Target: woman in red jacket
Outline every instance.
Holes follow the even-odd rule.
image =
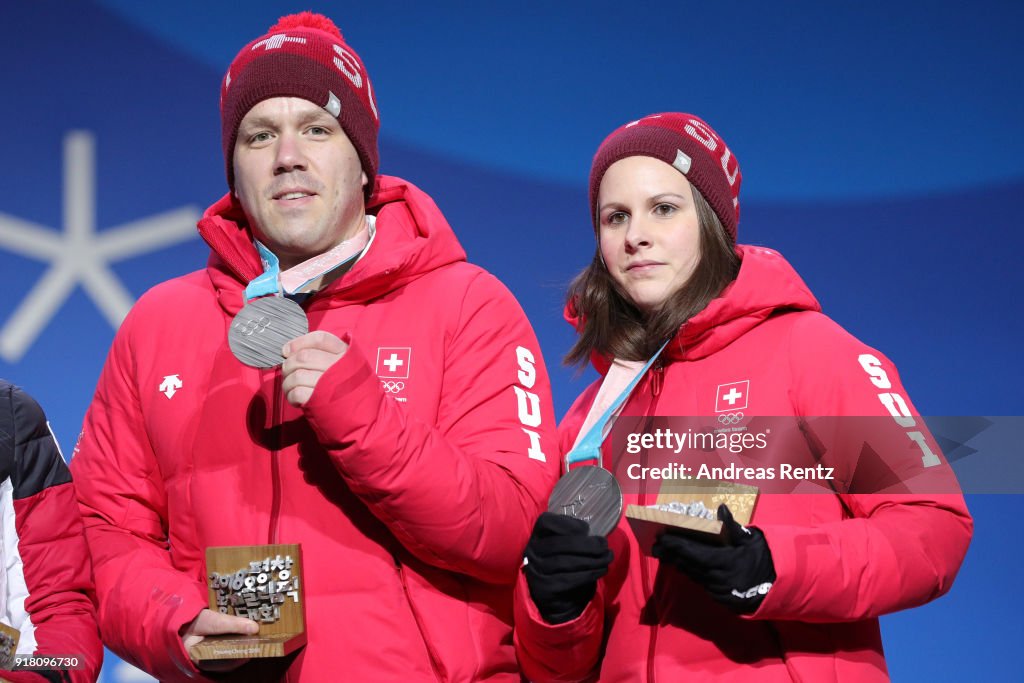
[[[947,592],[964,558],[973,525],[952,475],[909,400],[892,363],[830,321],[794,269],[774,250],[736,244],[741,174],[736,158],[714,130],[694,115],[670,113],[649,116],[616,129],[597,150],[590,177],[590,205],[598,243],[593,260],[570,287],[566,312],[579,333],[568,360],[593,363],[604,377],[581,394],[560,426],[561,451],[567,454],[630,379],[642,373],[620,412],[634,428],[630,435],[605,439],[601,459],[623,485],[627,504],[653,505],[660,481],[650,481],[651,468],[702,476],[699,466],[751,465],[742,483],[759,484],[762,492],[747,528],[735,522],[727,506],[717,511],[724,528],[720,544],[664,533],[651,548],[641,548],[625,519],[605,537],[589,534],[588,522],[545,512],[534,527],[516,597],[516,647],[523,671],[532,681],[825,680],[888,680],[877,619],[882,614],[924,603]],[[695,423],[720,440],[701,448],[684,448]],[[658,435],[667,439],[676,426],[669,448],[649,447]],[[784,436],[768,425],[796,425]],[[657,356],[646,373],[637,367]]]

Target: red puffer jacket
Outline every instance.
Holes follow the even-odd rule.
[[[203,553],[207,546],[302,543],[308,643],[292,662],[253,661],[228,678],[247,681],[275,678],[288,663],[287,681],[519,680],[511,637],[511,595],[523,545],[558,472],[548,377],[532,329],[514,298],[493,276],[465,262],[465,254],[433,201],[413,186],[396,178],[381,177],[367,212],[376,215],[376,235],[367,253],[347,274],[304,303],[312,330],[328,330],[351,341],[347,354],[323,375],[311,399],[300,411],[283,400],[280,371],[247,368],[231,355],[226,330],[243,303],[244,284],[262,271],[248,232],[227,197],[207,211],[199,230],[213,250],[207,269],[157,286],[140,299],[118,332],[87,416],[73,465],[95,565],[102,632],[110,649],[164,681],[198,675],[181,646],[178,630],[208,604]]]
[[[763,489],[750,524],[764,531],[778,577],[755,614],[738,617],[677,571],[642,553],[625,519],[608,537],[616,556],[593,601],[577,619],[557,626],[543,622],[521,578],[516,595],[516,647],[525,674],[535,682],[598,679],[602,681],[873,681],[888,680],[877,616],[922,604],[949,590],[971,539],[972,521],[946,464],[933,460],[939,451],[911,405],[891,363],[824,316],[805,284],[778,253],[760,247],[739,247],[742,264],[737,280],[683,328],[664,353],[664,367],[650,371],[624,406],[622,424],[647,425],[654,416],[728,416],[727,423],[756,430],[758,416],[775,416],[768,424],[795,423],[820,427],[786,443],[773,461],[755,452],[743,463],[773,470],[777,479],[759,482]],[[653,504],[659,481],[629,479],[628,464],[666,465],[668,460],[646,462],[612,447],[618,426],[604,446],[605,463],[623,484],[627,503]],[[817,463],[832,468],[834,493],[803,493],[812,482],[781,486],[780,465]],[[570,449],[599,388],[596,382],[581,395],[560,426],[562,452]],[[719,447],[709,452],[688,452],[677,460],[692,466],[737,460]],[[923,447],[909,432],[923,433]],[[871,434],[856,434],[866,423]]]

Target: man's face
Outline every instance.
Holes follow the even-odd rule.
[[[356,151],[337,120],[322,108],[304,99],[292,97],[276,97],[259,102],[242,118],[233,155],[235,192],[255,237],[279,257],[283,270],[332,248],[361,230],[365,221],[363,189],[367,180]]]

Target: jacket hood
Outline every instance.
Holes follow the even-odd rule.
[[[370,300],[402,286],[411,280],[440,267],[466,259],[465,253],[443,215],[430,197],[411,183],[396,177],[377,175],[374,191],[367,204],[367,214],[376,216],[376,235],[369,250],[350,271],[319,293],[313,300],[331,307]],[[207,209],[198,224],[198,232],[211,248],[207,269],[222,307],[232,316],[244,306],[244,289],[247,284],[264,271],[244,214],[231,194],[227,194]]]
[[[742,262],[737,276],[708,306],[685,323],[664,352],[665,360],[695,360],[713,354],[731,343],[775,313],[787,311],[821,311],[820,305],[807,286],[793,268],[779,252],[766,248],[739,244],[735,250]],[[593,366],[603,375],[610,365],[610,358],[594,353],[592,359]],[[571,305],[566,304],[565,319],[578,329],[579,321]]]

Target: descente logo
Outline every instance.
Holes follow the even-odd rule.
[[[528,390],[534,387],[536,380],[535,358],[531,351],[519,345],[516,350],[518,367],[518,381],[522,386],[514,385],[513,388],[517,399],[518,417],[530,442],[528,453],[530,458],[546,462],[546,457],[542,449],[539,433],[533,430],[542,424],[539,396]]]

